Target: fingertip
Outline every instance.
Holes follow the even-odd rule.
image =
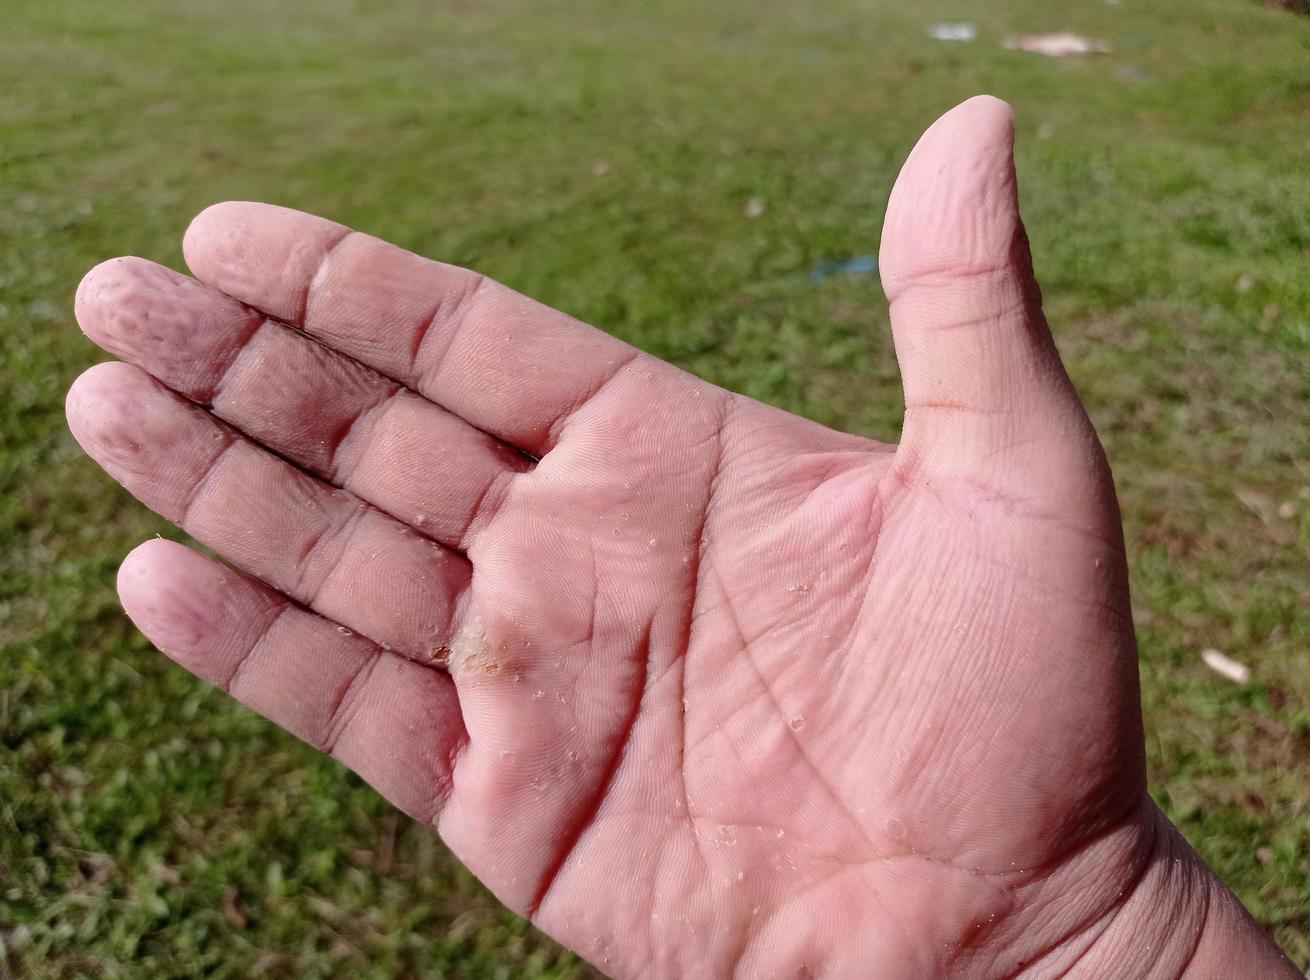
[[[109,427],[120,417],[123,386],[132,384],[138,371],[125,363],[117,361],[109,361],[94,365],[83,372],[71,385],[65,399],[66,416],[70,429],[83,447],[87,447],[87,439]]]
[[[198,410],[166,391],[144,371],[123,362],[105,362],[89,369],[73,383],[65,402],[68,427],[79,445],[116,481],[124,485],[151,508],[171,519],[180,519],[179,501],[186,499],[189,461],[210,452],[207,443],[203,450],[196,447],[196,430],[190,419]]]
[[[938,156],[941,162],[957,166],[967,163],[979,152],[999,148],[1008,152],[1013,147],[1015,116],[1012,106],[1007,102],[994,96],[983,94],[972,97],[946,111],[929,126],[917,142],[907,161],[907,168],[916,157],[927,155]]]
[[[124,391],[134,391],[152,383],[150,376],[133,365],[117,360],[109,360],[90,366],[73,381],[66,398],[66,403],[75,407],[88,406],[107,407],[120,405]]]
[[[103,261],[94,266],[84,275],[77,288],[74,300],[74,313],[80,329],[93,340],[97,339],[97,328],[101,325],[106,311],[112,311],[121,305],[124,289],[138,278],[144,269],[155,264],[136,256],[120,256]]]
[[[89,336],[88,325],[96,307],[96,302],[103,292],[107,273],[121,259],[110,259],[99,263],[86,272],[79,283],[75,293],[74,302],[75,319],[83,333]]]
[[[238,201],[224,201],[210,205],[195,215],[184,232],[182,240],[182,250],[185,263],[192,273],[200,278],[204,278],[202,270],[207,267],[213,244],[220,230],[240,221],[240,217],[248,202]]]
[[[158,537],[139,544],[128,553],[120,564],[116,579],[118,594],[128,614],[135,622],[138,617],[133,613],[156,606],[157,590],[154,583],[153,571],[161,561],[167,560],[170,550],[183,547]]]
[[[182,245],[184,257],[192,271],[199,275],[195,262],[203,264],[209,261],[227,245],[235,241],[254,241],[260,231],[272,231],[284,226],[294,227],[306,221],[335,225],[335,223],[283,206],[256,201],[231,200],[211,204],[195,216],[184,233]]]
[[[184,236],[184,246],[194,233],[202,235],[209,229],[233,221],[239,221],[250,214],[253,209],[273,208],[277,206],[252,201],[240,200],[228,200],[214,203],[201,210],[192,220]]]
[[[190,560],[199,563],[206,564],[210,561],[180,543],[160,537],[155,537],[140,543],[127,554],[120,565],[120,583],[126,570],[137,576],[151,569],[172,563],[186,563]]]
[[[338,241],[350,230],[334,222],[280,206],[246,201],[229,201],[210,206],[194,218],[183,237],[183,253],[189,269],[202,282],[273,317],[293,324],[303,312],[306,285],[313,277],[331,243]]]
[[[185,663],[198,656],[214,624],[214,610],[221,605],[220,596],[229,572],[224,567],[178,543],[164,539],[152,539],[137,546],[123,559],[117,575],[117,591],[124,611],[141,632],[168,656]]]
[[[78,287],[74,305],[77,322],[85,335],[104,350],[126,360],[141,363],[143,358],[167,361],[175,355],[192,372],[199,370],[205,359],[192,352],[179,352],[181,338],[195,337],[203,345],[212,331],[194,328],[203,325],[208,308],[219,304],[194,280],[170,268],[140,257],[124,256],[102,262],[87,272]]]
[[[882,238],[879,264],[885,292],[893,302],[914,280],[946,276],[953,278],[994,270],[1010,262],[1010,251],[1021,229],[1013,158],[1014,114],[1010,104],[989,95],[978,95],[949,110],[930,126],[910,153],[891,192]]]
[[[983,94],[974,96],[946,111],[929,126],[917,142],[906,163],[907,169],[917,157],[933,156],[941,163],[957,168],[971,163],[979,152],[1002,150],[1007,154],[1013,147],[1015,119],[1014,110],[1010,104],[994,96]]]
[[[196,214],[192,219],[183,235],[183,250],[185,255],[195,246],[202,242],[208,231],[228,218],[236,215],[251,202],[229,200],[217,202],[206,207]]]
[[[971,127],[990,136],[1003,135],[1012,140],[1014,131],[1015,115],[1013,106],[1001,98],[988,94],[979,94],[968,99],[953,108],[943,118],[955,116],[963,117]]]

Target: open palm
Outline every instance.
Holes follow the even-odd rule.
[[[1155,830],[1144,787],[1135,657],[1118,515],[1107,465],[1043,323],[1017,210],[1008,108],[981,98],[952,111],[925,136],[902,173],[890,205],[881,256],[907,401],[899,447],[839,433],[717,388],[465,270],[426,260],[324,220],[264,205],[222,204],[199,216],[185,239],[194,280],[135,258],[97,267],[78,291],[78,319],[95,342],[127,361],[91,369],[69,394],[70,423],[82,446],[138,497],[243,570],[249,578],[171,542],[149,541],[126,560],[119,586],[128,613],[165,653],[354,769],[413,817],[434,823],[455,853],[509,905],[605,969],[622,975],[851,973],[1008,972],[1040,960],[1057,970],[1140,870]]]

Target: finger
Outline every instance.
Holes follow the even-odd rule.
[[[901,457],[914,465],[953,473],[1030,474],[1033,461],[1043,460],[1055,475],[1050,488],[1057,493],[1059,461],[1100,459],[1099,446],[1062,365],[1043,315],[1018,206],[1013,154],[1013,115],[1007,104],[986,96],[972,99],[946,114],[925,133],[907,160],[891,194],[881,247],[881,273],[891,308],[895,344],[903,378],[906,408]]]
[[[129,553],[120,569],[117,588],[127,614],[148,638],[170,658],[300,738],[347,765],[401,809],[423,822],[434,823],[452,788],[452,758],[466,739],[454,686],[449,676],[384,652],[378,646],[292,604],[276,592],[174,542],[153,539]]]
[[[92,368],[77,380],[68,396],[69,425],[84,450],[141,501],[243,569],[300,602],[388,647],[424,662],[443,655],[455,613],[455,602],[470,580],[468,561],[422,537],[347,493],[329,487],[262,450],[132,366],[112,362]]]
[[[140,367],[279,454],[346,489],[446,545],[466,551],[469,533],[506,493],[511,477],[531,465],[525,457],[402,386],[192,279],[143,259],[125,258],[102,263],[87,274],[78,290],[76,312],[84,332],[101,347]]]
[[[321,218],[265,204],[231,202],[213,206],[194,219],[183,242],[187,262],[197,277],[225,293],[303,330],[435,401],[482,430],[539,457],[552,447],[572,414],[603,390],[620,384],[642,364],[648,371],[660,364],[622,342],[466,269],[431,261]]]

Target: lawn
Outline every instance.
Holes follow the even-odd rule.
[[[1015,103],[1024,206],[1057,340],[1107,445],[1123,500],[1140,642],[1152,788],[1159,802],[1303,968],[1310,968],[1310,41],[1310,19],[1245,0],[1018,2],[645,3],[374,0],[121,0],[8,3],[0,37],[0,887],[0,977],[579,977],[587,969],[495,903],[429,833],[404,821],[358,780],[157,656],[121,617],[111,586],[120,555],[146,536],[171,533],[82,457],[63,426],[65,387],[100,355],[76,330],[70,304],[81,273],[101,258],[133,253],[181,267],[179,238],[192,214],[218,199],[262,199],[320,212],[429,255],[474,267],[725,385],[838,426],[891,440],[900,425],[898,378],[876,275],[810,276],[815,265],[874,253],[888,189],[915,137],[944,108],[982,90]],[[1112,53],[1062,61],[1003,48],[1007,33],[1066,29],[1110,42]],[[1250,684],[1225,681],[1200,660],[1209,647],[1251,666]],[[973,43],[933,41],[929,27],[969,16],[978,28]]]

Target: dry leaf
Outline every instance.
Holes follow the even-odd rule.
[[[248,925],[248,919],[243,908],[236,886],[230,884],[224,892],[222,900],[223,912],[225,918],[234,928],[243,929]]]

